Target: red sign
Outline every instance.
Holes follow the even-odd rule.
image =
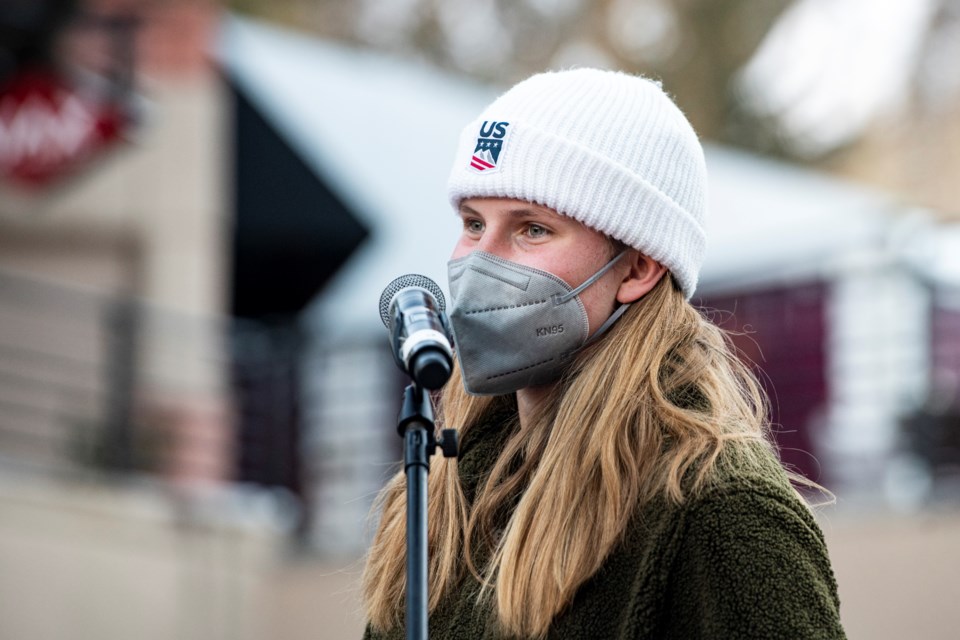
[[[119,140],[127,122],[123,109],[118,105],[81,94],[64,79],[51,72],[31,71],[20,73],[0,91],[0,178],[28,186],[39,187],[59,177],[73,173],[95,155]]]

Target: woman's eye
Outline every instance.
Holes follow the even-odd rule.
[[[474,219],[470,219],[464,221],[464,226],[467,231],[471,233],[481,233],[483,230],[483,225],[481,221]]]
[[[545,227],[535,224],[530,224],[527,229],[527,234],[532,238],[539,238],[547,236],[549,232]]]

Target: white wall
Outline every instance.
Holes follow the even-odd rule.
[[[390,474],[398,469],[402,456],[402,442],[396,431],[397,412],[402,389],[387,347],[386,331],[380,340],[335,345],[316,343],[305,360],[304,424],[307,430],[304,436],[304,467],[308,474],[312,504],[311,541],[317,549],[326,555],[348,555],[360,553],[369,544],[368,516],[374,497]]]
[[[899,422],[925,395],[928,382],[929,362],[929,291],[908,272],[893,265],[868,263],[852,264],[831,282],[827,306],[827,374],[830,399],[825,432],[821,436],[832,474],[851,490],[875,491],[881,487],[891,458],[896,452]]]

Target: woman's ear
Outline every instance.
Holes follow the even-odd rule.
[[[619,303],[624,304],[635,302],[644,296],[656,285],[666,272],[666,268],[658,262],[636,250],[631,250],[623,257],[628,267],[618,290],[616,298]]]

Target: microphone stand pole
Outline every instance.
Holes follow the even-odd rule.
[[[429,469],[429,459],[439,444],[445,457],[457,457],[457,432],[453,429],[444,429],[440,441],[436,439],[433,413],[430,395],[415,381],[405,388],[397,429],[404,440],[404,463],[407,486],[407,527],[406,640],[426,640],[428,636],[427,612],[428,604],[427,493],[427,481]]]

